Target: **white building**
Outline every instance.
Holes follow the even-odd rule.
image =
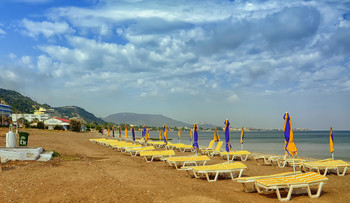
[[[44,121],[45,126],[48,126],[49,129],[53,129],[55,125],[62,126],[65,130],[69,129],[69,123],[70,121],[66,119],[58,118],[54,117],[49,119],[48,119]]]
[[[26,119],[28,122],[32,122],[33,120],[37,118],[38,120],[42,122],[43,121],[49,119],[49,114],[12,114],[12,121],[15,122],[19,119],[22,118]]]

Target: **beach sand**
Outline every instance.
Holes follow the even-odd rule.
[[[210,183],[205,179],[197,179],[189,177],[185,171],[179,171],[166,165],[160,161],[146,163],[142,157],[133,157],[100,145],[91,143],[88,139],[98,137],[97,133],[81,133],[28,129],[24,130],[30,133],[28,147],[42,147],[46,150],[54,150],[62,156],[48,162],[22,161],[9,162],[1,165],[0,176],[0,202],[279,202],[275,193],[268,195],[261,195],[257,193],[246,193],[241,191],[241,185],[229,179],[223,179]],[[334,174],[328,175],[329,180],[324,186],[320,199],[311,199],[306,195],[293,195],[291,201],[296,202],[350,202],[350,172],[346,176],[340,177]],[[249,167],[242,176],[268,175],[281,172],[292,171],[292,167],[282,168],[275,166],[258,166],[255,160],[251,159],[243,163]],[[5,135],[9,129],[0,127],[0,146],[5,146]],[[214,157],[206,164],[225,162],[221,157]],[[177,155],[189,155],[190,153],[177,153]]]

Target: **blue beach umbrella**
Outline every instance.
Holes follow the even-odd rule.
[[[225,123],[225,129],[224,127],[225,133],[226,149],[227,152],[230,152],[231,151],[230,136],[230,123],[228,119],[226,119],[224,125]]]
[[[285,146],[285,150],[287,154],[288,155],[293,157],[296,156],[298,151],[297,150],[296,146],[294,142],[294,136],[291,122],[291,118],[289,114],[287,112],[283,117],[285,121],[284,124],[284,128]]]
[[[121,138],[122,137],[121,132],[121,126],[119,126],[119,137]]]
[[[198,150],[199,147],[198,142],[198,125],[196,124],[194,124],[193,131],[193,141],[194,139],[193,145],[192,145],[195,150]]]
[[[144,127],[143,129],[142,136],[144,139],[146,135],[146,126],[144,124],[143,128]]]
[[[330,152],[332,155],[332,160],[334,160],[334,146],[333,131],[331,126],[330,131],[330,135],[329,140],[330,138],[329,142],[330,148]]]
[[[225,125],[225,129],[224,127],[225,133],[226,149],[227,152],[230,152],[231,151],[230,136],[230,123],[228,119],[226,119],[224,123]],[[227,154],[227,160],[229,163],[229,154]]]
[[[163,143],[168,144],[167,135],[167,126],[165,125],[163,125],[164,141],[165,142]]]
[[[243,146],[244,132],[244,128],[242,125],[241,136],[240,142],[241,144],[241,150],[243,150]]]
[[[295,173],[295,169],[294,158],[297,154],[298,151],[294,142],[294,136],[291,122],[291,118],[289,114],[287,113],[285,113],[284,117],[283,117],[285,121],[284,122],[284,130],[285,144],[285,148],[286,154],[292,157],[293,159],[293,169]]]
[[[135,143],[135,133],[134,126],[132,126],[132,138]]]
[[[114,125],[112,128],[112,133],[113,139],[115,137],[114,130]]]

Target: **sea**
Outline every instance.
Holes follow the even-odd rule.
[[[331,158],[329,143],[329,131],[294,131],[294,142],[298,150],[298,157],[303,157],[321,159]],[[284,155],[284,131],[245,131],[244,136],[243,149],[248,151]],[[346,161],[350,161],[350,131],[333,131],[334,145],[334,155],[335,159],[340,159]],[[199,145],[208,146],[209,142],[213,139],[214,132],[200,131],[198,133],[199,138],[198,139]],[[233,150],[241,150],[240,137],[241,131],[231,131],[231,145]],[[190,144],[190,131],[182,131],[180,143]],[[168,131],[168,137],[172,143],[178,143],[178,131]],[[150,132],[150,138],[159,138],[159,131]],[[224,132],[219,130],[220,139],[225,142]],[[136,137],[141,137],[141,132],[137,132]]]

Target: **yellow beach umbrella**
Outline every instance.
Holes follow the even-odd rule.
[[[241,133],[241,137],[240,141],[241,145],[241,150],[243,150],[243,146],[244,132],[244,128],[242,125]]]
[[[216,142],[220,141],[220,139],[216,126],[214,129],[214,141]]]
[[[165,125],[163,125],[164,139],[164,143],[167,144],[168,143],[167,138],[167,126]]]
[[[127,131],[127,125],[125,125],[125,138],[128,138]]]
[[[178,139],[180,143],[181,137],[181,129],[179,129],[178,132]]]
[[[333,131],[331,126],[330,131],[329,143],[330,147],[330,152],[332,155],[332,160],[334,160],[334,146]]]

